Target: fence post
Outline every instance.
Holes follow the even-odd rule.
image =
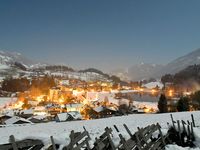
[[[171,113],[170,115],[172,122],[173,127],[175,130],[175,126],[173,116]]]
[[[191,114],[192,122],[194,128],[196,126],[195,123],[193,114]]]
[[[161,127],[158,122],[157,125],[161,138],[163,144],[165,147],[166,144],[164,139],[163,136],[161,129]]]
[[[182,120],[183,130],[185,133],[186,131],[185,125],[186,125],[185,121]]]
[[[191,135],[190,126],[190,122],[188,122],[188,127],[187,125],[188,129],[188,133],[189,139],[191,139]],[[192,125],[191,124],[191,126],[192,126]]]
[[[50,136],[51,141],[53,150],[56,150],[56,146],[54,141],[53,136]]]
[[[180,122],[181,121],[177,120],[178,128],[178,133],[180,142],[182,145],[181,133]]]
[[[17,145],[15,141],[15,139],[13,135],[10,136],[10,141],[12,145],[13,150],[18,150]]]

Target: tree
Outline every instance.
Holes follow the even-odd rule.
[[[194,101],[198,103],[200,106],[200,91],[196,91],[195,93],[191,95],[192,102],[193,101]]]
[[[161,94],[161,95],[158,102],[158,108],[160,113],[164,113],[168,112],[167,104],[167,100],[164,94]]]
[[[178,102],[177,105],[177,109],[179,112],[184,111],[189,111],[189,98],[185,97],[181,97]]]

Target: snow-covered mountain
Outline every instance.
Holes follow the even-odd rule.
[[[114,75],[118,77],[122,80],[125,81],[129,81],[130,79],[128,75],[128,69],[119,68],[119,69],[112,70],[109,74]]]
[[[25,71],[36,68],[39,68],[45,65],[44,63],[39,63],[30,59],[26,58],[26,57],[19,53],[15,52],[4,51],[0,50],[0,78],[5,78],[7,76],[16,76]]]
[[[200,48],[188,54],[178,58],[164,66],[163,68],[157,71],[155,75],[160,76],[161,76],[165,74],[173,74],[178,72],[188,67],[189,66],[196,64],[200,64]]]
[[[127,80],[131,80],[135,81],[147,79],[155,77],[153,76],[153,72],[154,73],[161,69],[164,66],[155,64],[139,63],[141,64],[137,64],[132,66],[125,70],[126,69],[117,69],[112,72],[112,74],[113,74],[119,77]]]
[[[143,63],[135,65],[129,68],[127,72],[121,70],[117,72],[115,70],[114,74],[116,75],[125,76],[131,80],[140,80],[152,78],[159,78],[164,75],[167,74],[174,74],[188,67],[189,66],[196,64],[200,64],[200,48],[188,54],[178,58],[173,61],[168,63],[169,64],[163,65],[149,64]]]
[[[25,66],[29,67],[35,64],[37,64],[36,62],[25,57],[19,53],[15,52],[1,51],[0,52],[0,65],[5,65],[10,66],[14,64],[16,62],[23,64]]]
[[[130,79],[135,80],[139,80],[148,79],[154,77],[152,74],[155,72],[156,72],[162,68],[163,67],[162,65],[152,64],[140,63],[142,64],[138,64],[134,65],[128,69],[128,75]]]

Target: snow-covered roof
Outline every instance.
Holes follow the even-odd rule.
[[[77,111],[72,111],[67,113],[70,115],[75,119],[82,119],[82,115]]]
[[[35,115],[37,116],[32,116],[29,118],[27,119],[29,120],[33,118],[40,120],[42,120],[46,118],[48,116],[44,115]]]
[[[145,87],[149,89],[155,88],[157,86],[161,89],[162,89],[164,85],[160,82],[156,81],[157,82],[152,82],[142,85]]]
[[[9,125],[7,124],[13,124],[19,121],[22,121],[27,123],[31,123],[32,122],[28,120],[20,117],[14,116],[11,118],[6,120],[5,123],[5,124]]]
[[[32,109],[27,109],[29,110],[23,110],[19,112],[22,114],[33,114],[34,112],[34,110]]]
[[[61,114],[57,114],[57,116],[60,122],[61,121],[66,121],[69,116],[68,117],[68,113],[59,113]]]
[[[74,103],[72,104],[68,104],[67,103],[66,108],[75,108],[82,107],[84,105],[80,103]]]
[[[104,107],[100,106],[92,109],[97,112],[98,112],[98,113],[103,111],[104,109]]]
[[[63,113],[57,114],[57,116],[60,122],[61,121],[66,121],[70,116],[74,118],[75,119],[82,119],[82,118],[81,114],[77,111],[71,111],[73,112]]]

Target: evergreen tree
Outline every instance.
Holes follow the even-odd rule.
[[[181,98],[180,98],[177,104],[177,109],[179,112],[182,111],[189,111],[189,99],[187,97],[183,97]]]
[[[197,102],[200,106],[200,91],[196,91],[195,93],[191,95],[191,97],[192,101]]]
[[[158,102],[158,108],[160,113],[166,113],[168,111],[167,104],[167,100],[164,94],[161,94],[161,95]]]

